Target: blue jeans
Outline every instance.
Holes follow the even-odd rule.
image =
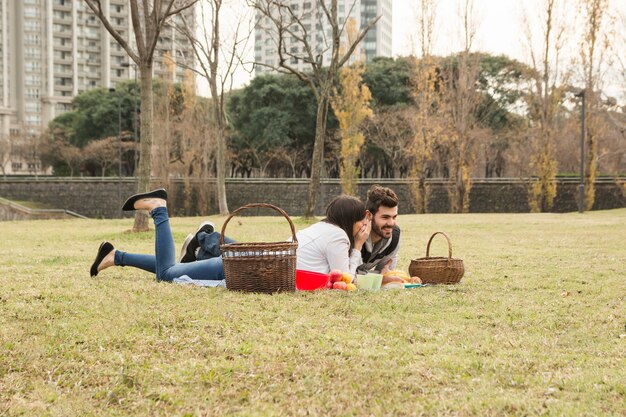
[[[222,260],[221,256],[213,258],[187,263],[176,263],[175,247],[166,207],[157,207],[150,212],[155,226],[155,255],[133,254],[117,250],[114,262],[116,266],[132,266],[155,274],[158,281],[171,281],[176,278],[186,275],[195,280],[221,280],[225,279]]]

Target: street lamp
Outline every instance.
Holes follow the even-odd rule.
[[[121,117],[121,96],[118,92],[117,96],[118,102],[118,163],[118,200],[121,200],[121,182],[122,160],[121,134],[121,128],[122,124]],[[110,87],[109,92],[113,94],[116,92],[116,88]]]
[[[137,164],[137,135],[137,101],[135,96],[134,103],[133,123],[134,133],[134,147],[133,168],[133,175],[135,175]],[[130,68],[132,65],[134,72],[134,79],[135,87],[137,87],[137,65],[133,62],[122,62],[120,65],[125,68]]]
[[[122,171],[122,157],[121,134],[122,129],[121,106],[121,94],[117,93],[118,107],[118,162],[118,177],[122,178],[121,177]],[[116,89],[110,86],[109,91],[111,93],[115,93]]]
[[[579,196],[579,213],[584,213],[584,201],[585,187],[584,182],[585,166],[584,168],[585,160],[584,142],[585,138],[585,120],[586,96],[584,88],[583,90],[573,96],[578,97],[582,99],[581,120],[581,138],[580,149],[581,153],[580,160],[580,173]]]

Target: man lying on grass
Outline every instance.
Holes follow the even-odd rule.
[[[358,272],[362,273],[366,273],[372,270],[379,273],[385,273],[396,268],[398,259],[400,234],[400,229],[396,222],[397,221],[399,200],[395,192],[389,188],[375,184],[368,191],[366,205],[367,212],[372,222],[371,233],[361,249],[361,253],[363,264],[358,268]]]

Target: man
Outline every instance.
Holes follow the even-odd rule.
[[[400,229],[396,222],[398,214],[398,198],[394,191],[389,188],[378,185],[373,185],[368,192],[366,204],[366,208],[372,221],[371,232],[361,251],[363,263],[357,270],[360,272],[364,272],[373,270],[379,273],[383,273],[395,269],[399,250]]]

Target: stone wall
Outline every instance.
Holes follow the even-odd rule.
[[[0,180],[0,196],[9,199],[42,202],[60,209],[70,210],[89,217],[103,218],[130,217],[133,213],[122,213],[119,208],[126,197],[136,192],[136,182],[132,179],[105,178],[101,179],[88,178],[78,179],[40,177],[35,179],[8,178]],[[231,210],[251,202],[266,202],[279,206],[291,215],[301,215],[305,208],[308,180],[233,179],[227,181],[228,204]],[[473,183],[470,198],[470,212],[529,212],[526,182],[519,180],[478,180]],[[197,202],[197,193],[192,192],[185,211],[183,181],[171,181],[167,188],[171,197],[170,208],[175,215],[213,214],[218,211],[215,195],[215,183],[213,179],[205,182],[194,182],[189,185],[194,189],[203,189],[209,197],[205,203]],[[611,180],[596,183],[596,199],[593,210],[626,207],[626,198],[620,186]],[[363,199],[372,183],[380,183],[395,189],[401,201],[400,214],[414,213],[408,181],[400,180],[365,180],[359,183],[359,194]],[[577,211],[578,183],[571,181],[559,181],[553,212],[566,212]],[[445,182],[434,180],[427,183],[430,188],[429,213],[445,213],[449,211]],[[315,212],[322,216],[326,204],[342,190],[338,180],[330,179],[322,182]],[[253,215],[270,213],[254,209],[241,214]],[[204,209],[200,212],[196,210],[202,203]]]

